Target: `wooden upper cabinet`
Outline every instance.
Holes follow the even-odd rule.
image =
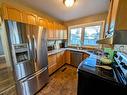
[[[63,32],[63,39],[67,39],[68,35],[67,33],[67,29],[64,25],[62,28]]]
[[[60,39],[63,39],[64,35],[63,27],[64,26],[60,25],[60,34],[59,32],[60,36]]]
[[[3,5],[3,15],[4,19],[12,20],[20,22],[22,21],[23,11],[19,9],[14,8],[8,5]]]
[[[27,12],[23,11],[23,17],[22,22],[23,22],[28,24],[37,25],[37,15],[34,14],[30,12]]]
[[[54,35],[53,30],[52,22],[47,21],[49,22],[47,22],[48,28],[47,26],[48,33],[48,37],[47,38],[51,40],[52,39],[54,39]]]
[[[107,19],[107,24],[109,24],[105,26],[108,26],[106,28],[106,32],[110,32],[116,30],[127,30],[127,22],[126,22],[127,20],[127,16],[126,12],[127,8],[126,5],[127,7],[126,3],[127,5],[127,0],[111,0],[110,5],[109,11]]]
[[[118,30],[127,30],[127,0],[119,0],[118,5],[116,16],[118,16],[116,18],[116,22],[115,29]],[[115,2],[117,1],[115,0],[114,0]]]
[[[26,16],[28,20],[28,24],[38,25],[37,24],[37,15],[34,14],[30,12],[28,12],[27,11]]]
[[[67,37],[67,30],[66,29],[62,30],[64,31],[64,39],[67,39],[68,35]]]
[[[48,23],[49,23],[47,19],[43,19],[42,23],[43,27],[44,27],[48,29],[49,27],[48,28]]]
[[[2,8],[3,13],[2,14],[4,19],[12,20],[25,23],[36,25],[37,23],[37,15],[34,14],[30,12],[24,11],[20,9],[14,7],[6,4],[4,4],[3,3]]]
[[[58,23],[56,23],[56,27],[55,36],[56,34],[55,38],[58,39],[59,39],[59,27]]]
[[[47,28],[48,32],[47,38],[51,40],[52,39],[67,39],[67,34],[65,30],[63,25],[54,21],[49,20],[51,19],[46,19],[42,18],[31,12],[19,9],[9,5],[3,4],[2,7],[2,17],[5,19],[12,20],[20,22],[29,24],[42,26],[46,28]]]
[[[39,26],[43,26],[44,28],[44,19],[40,17],[37,17],[37,22]]]
[[[109,11],[107,17],[106,23],[105,32],[108,33],[110,29],[111,17],[112,13],[113,1],[114,0],[111,0],[110,3],[109,7]]]
[[[116,22],[117,12],[118,10],[119,0],[111,0],[110,4],[111,4],[110,10],[109,13],[110,11],[112,12],[108,14],[110,14],[110,22],[109,31],[113,30],[117,30],[115,28]]]

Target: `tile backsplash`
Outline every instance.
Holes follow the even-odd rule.
[[[47,44],[48,50],[54,49],[64,48],[65,46],[66,41],[64,40],[50,40],[46,42],[48,43]],[[49,48],[50,48],[51,49],[49,49]]]
[[[127,53],[127,45],[114,45],[114,49],[115,51],[119,51]]]

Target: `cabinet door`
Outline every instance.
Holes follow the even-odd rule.
[[[66,39],[67,39],[67,30],[65,29],[64,28],[63,33],[64,31],[63,36],[64,34],[63,38]]]
[[[69,63],[70,65],[70,51],[65,51],[65,56],[66,54],[65,61],[68,65]]]
[[[59,39],[59,28],[58,23],[56,23],[55,28],[55,34],[54,32],[55,36],[54,35],[55,39]]]
[[[47,22],[48,26],[48,39],[54,39],[53,29],[52,28],[52,23],[51,22]]]
[[[62,62],[61,57],[61,53],[57,53],[57,68],[60,68]]]
[[[41,26],[45,27],[44,26],[44,19],[40,17],[38,17],[37,22],[38,20],[38,25]]]
[[[37,25],[38,23],[37,24],[38,20],[37,19],[37,15],[34,14],[30,12],[23,11],[23,22],[28,24]]]
[[[27,16],[29,25],[30,24],[36,25],[37,23],[37,15],[36,15],[32,13],[28,13]]]
[[[57,64],[56,59],[56,55],[51,55],[49,56],[48,57],[48,65],[49,75],[50,75],[57,70]]]
[[[55,39],[59,39],[59,28],[57,23],[55,26],[55,34],[54,32],[55,36]]]
[[[62,29],[60,31],[60,37],[58,38],[63,39],[64,33]]]
[[[16,21],[21,22],[22,20],[22,10],[18,9],[12,7],[7,5],[3,5],[3,10],[4,14],[3,15],[4,19],[7,19]]]
[[[127,30],[127,12],[126,14],[127,10],[127,0],[119,0],[119,3],[118,1],[118,0],[114,0],[114,2],[118,2],[119,4],[118,5],[116,11],[117,9],[116,17],[115,30]],[[113,4],[115,5],[118,3]]]
[[[64,51],[59,53],[57,55],[57,69],[64,65]]]

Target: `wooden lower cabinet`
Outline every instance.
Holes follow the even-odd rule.
[[[57,67],[59,68],[65,64],[64,59],[64,51],[57,54]]]
[[[65,63],[70,64],[70,59],[71,61],[70,56],[70,51],[68,49],[65,53]]]
[[[65,64],[64,57],[64,51],[61,52],[53,55],[48,56],[48,65],[49,75],[50,75],[58,69]]]
[[[56,55],[52,55],[48,56],[48,65],[49,75],[51,75],[54,71],[55,73],[57,65],[56,60]]]
[[[67,50],[68,51],[63,51],[52,55],[48,56],[48,65],[49,75],[50,75],[54,72],[65,64],[65,63],[70,64],[71,64],[71,51]],[[85,53],[83,55],[83,60],[87,58],[88,56],[89,58],[89,54]]]

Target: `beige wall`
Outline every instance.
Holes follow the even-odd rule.
[[[29,11],[34,13],[37,14],[37,15],[50,20],[55,21],[62,23],[62,21],[54,17],[53,17],[46,13],[41,11],[38,9],[36,9],[24,3],[20,0],[0,0],[0,4],[3,3],[5,3],[13,6],[17,8],[19,8],[23,10]]]
[[[102,21],[106,20],[107,16],[107,12],[99,14],[86,17],[85,17],[78,19],[73,20],[65,22],[63,23],[67,26],[74,26],[75,25],[88,23],[93,22]]]

